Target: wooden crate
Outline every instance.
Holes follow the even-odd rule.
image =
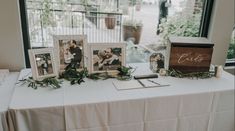
[[[211,43],[208,39],[199,37],[170,37],[169,40],[169,44],[168,48],[169,54],[168,65],[169,69],[173,69],[178,70],[185,73],[194,72],[204,72],[209,71],[210,67],[214,44]]]

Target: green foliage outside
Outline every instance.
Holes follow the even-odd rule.
[[[232,42],[229,46],[227,57],[227,59],[231,59],[235,58],[234,53],[235,55],[235,44],[233,43],[232,45]]]
[[[63,21],[63,25],[68,26],[68,27],[71,26],[71,20],[72,18],[74,22],[75,20],[74,26],[79,27],[77,26],[81,26],[81,20],[82,18],[78,15],[79,16],[73,15],[75,16],[71,18],[71,15],[68,9],[72,7],[70,7],[68,6],[66,1],[64,0],[56,0],[58,1],[54,3],[50,0],[43,0],[41,3],[40,8],[41,6],[42,10],[40,18],[40,22],[41,22],[43,27],[53,27],[57,26],[57,22],[59,21]],[[83,5],[85,10],[89,7],[87,7],[89,0],[83,0],[81,1]],[[56,9],[65,10],[65,12],[61,13],[55,12],[54,10]],[[56,18],[57,15],[59,19]]]
[[[227,55],[227,59],[234,59],[235,57],[235,28],[232,34],[231,43],[230,43]]]
[[[129,6],[134,6],[138,4],[141,4],[142,2],[142,0],[129,0],[128,3],[129,1]]]
[[[129,0],[129,5],[132,6],[136,5],[137,1],[138,0]]]
[[[201,18],[200,14],[195,14],[190,16],[179,14],[177,14],[173,16],[168,18],[166,21],[166,19],[162,19],[161,23],[159,26],[159,28],[161,33],[159,34],[161,39],[162,44],[166,46],[169,36],[177,36],[194,37],[198,37],[199,35],[200,20]]]
[[[43,0],[43,2],[41,4],[42,9],[44,10],[42,10],[41,21],[43,26],[55,26],[56,24],[55,20],[54,19],[53,14],[51,10],[52,9],[52,5],[50,0]]]

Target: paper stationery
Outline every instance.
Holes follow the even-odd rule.
[[[124,90],[133,89],[144,88],[142,86],[138,81],[134,80],[129,80],[131,81],[113,81],[113,85],[119,90]]]
[[[113,81],[113,85],[115,86],[117,90],[123,90],[136,89],[151,88],[158,87],[162,87],[169,86],[169,83],[162,81],[159,82],[157,79],[140,79],[142,80],[138,80],[124,81]]]

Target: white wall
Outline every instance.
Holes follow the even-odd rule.
[[[215,0],[213,13],[212,16],[212,21],[210,26],[209,35],[209,39],[215,44],[213,56],[212,61],[213,64],[222,65],[224,65],[226,60],[227,52],[230,41],[231,40],[232,30],[235,23],[234,18],[234,0]]]
[[[19,70],[25,67],[23,48],[23,42],[21,32],[20,16],[19,11],[18,0],[0,0],[0,69],[3,68],[7,68],[13,71]]]

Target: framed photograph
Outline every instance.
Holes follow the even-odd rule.
[[[31,64],[33,79],[36,80],[41,80],[45,78],[56,76],[57,76],[57,72],[55,64],[55,59],[54,55],[53,48],[44,48],[40,49],[30,49],[29,52],[30,64]]]
[[[80,70],[84,68],[86,62],[85,57],[86,57],[85,53],[87,41],[87,37],[83,35],[57,35],[53,36],[55,51],[55,55],[57,59],[57,67],[59,72],[60,72],[64,71],[65,67],[70,64],[72,64],[78,70]]]
[[[150,57],[150,69],[153,71],[158,73],[160,70],[161,69],[165,67],[164,61],[165,61],[164,55],[161,53],[153,53]]]
[[[89,65],[89,72],[91,73],[110,72],[117,72],[117,68],[118,68],[121,66],[125,66],[126,47],[125,43],[92,43],[88,45],[90,45],[90,49],[89,53],[90,55],[88,59],[90,64]]]

